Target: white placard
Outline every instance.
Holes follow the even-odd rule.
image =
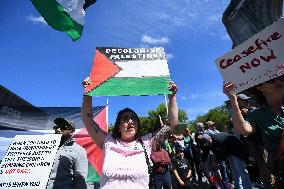
[[[232,50],[214,61],[219,70],[224,80],[235,84],[234,92],[238,93],[249,88],[284,74],[284,24],[283,17],[276,22],[267,28],[263,30]]]
[[[46,188],[49,177],[54,160],[55,156],[57,152],[61,137],[61,135],[51,134],[45,135],[18,135],[14,138],[9,147],[0,165],[0,188],[4,188],[37,189],[42,189]]]

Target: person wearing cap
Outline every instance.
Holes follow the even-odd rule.
[[[196,141],[198,145],[199,145],[203,152],[202,157],[202,161],[205,162],[210,151],[215,155],[216,159],[223,161],[228,160],[233,174],[234,182],[236,189],[250,189],[252,188],[250,179],[247,171],[246,170],[246,161],[247,155],[242,142],[235,136],[231,134],[225,133],[218,133],[213,135],[211,134],[204,134],[200,133],[197,137]],[[204,167],[204,163],[201,163],[201,167]]]
[[[242,116],[246,119],[246,118],[249,113],[250,112],[256,109],[256,107],[252,106],[251,105],[251,97],[248,96],[244,94],[238,94],[237,97],[238,104],[240,108]]]
[[[204,124],[200,122],[198,122],[197,124],[196,122],[195,129],[195,133],[203,133],[204,131]]]
[[[87,187],[85,179],[86,179],[88,171],[88,164],[87,157],[85,149],[76,143],[72,136],[75,130],[74,122],[69,121],[61,117],[59,117],[54,120],[55,125],[53,128],[56,134],[61,134],[61,140],[50,175],[49,181],[47,185],[47,189],[86,189]]]
[[[206,134],[215,134],[220,133],[215,127],[215,122],[214,122],[210,120],[205,123],[206,127],[206,130],[203,132]]]
[[[173,172],[176,180],[180,187],[178,188],[188,188],[190,187],[190,183],[191,173],[192,175],[191,167],[189,161],[185,158],[184,157],[184,153],[183,149],[179,147],[179,148],[176,149],[176,157],[173,162]]]

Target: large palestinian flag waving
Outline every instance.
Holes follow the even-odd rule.
[[[83,147],[84,147],[87,153],[88,163],[88,171],[87,182],[99,182],[99,178],[101,174],[102,170],[103,156],[103,152],[93,141],[89,135],[86,130],[86,128],[84,128],[74,135],[74,136],[76,143],[77,143]],[[100,106],[93,109],[93,112],[94,116],[93,120],[105,131],[107,131],[107,106]]]
[[[130,95],[134,96],[149,95],[167,94],[171,93],[168,88],[168,85],[170,81],[170,76],[166,58],[163,48],[97,48],[92,69],[90,76],[92,84],[87,87],[84,93],[91,96],[115,96]]]

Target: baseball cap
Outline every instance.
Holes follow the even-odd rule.
[[[54,119],[54,123],[57,124],[52,128],[55,129],[59,128],[68,129],[72,129],[73,133],[75,131],[75,127],[74,123],[66,119],[61,117],[58,117]]]
[[[204,127],[203,123],[199,122],[197,124],[196,122],[196,127]]]
[[[214,125],[216,123],[212,121],[208,121],[207,120],[206,125]]]
[[[237,96],[239,99],[246,100],[250,99],[252,97],[249,97],[244,94],[238,94]]]

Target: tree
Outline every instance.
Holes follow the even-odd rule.
[[[114,124],[111,123],[108,128],[108,131],[111,135],[112,133],[114,128]]]
[[[156,109],[148,111],[148,116],[146,117],[139,117],[141,124],[141,133],[144,134],[158,130],[161,126],[159,120],[159,115],[160,115],[162,120],[165,125],[168,125],[168,121],[167,108],[165,104],[166,103],[161,103]],[[187,114],[185,110],[179,110],[178,117],[180,123],[187,123],[188,117],[187,119]]]
[[[224,126],[227,125],[227,124],[229,120],[229,115],[226,110],[225,105],[223,105],[209,110],[206,114],[199,116],[191,123],[191,126],[193,126],[197,123],[200,122],[204,123],[210,120],[214,122],[216,127],[219,131],[223,131],[224,130]]]

